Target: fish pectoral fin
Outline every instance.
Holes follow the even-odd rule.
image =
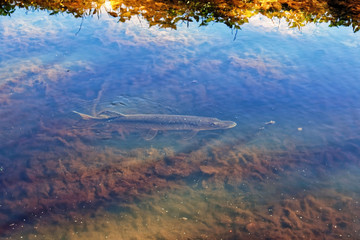
[[[145,140],[149,141],[155,138],[158,132],[158,130],[150,129],[149,130],[143,137]]]
[[[188,132],[184,135],[183,139],[184,138],[186,140],[193,138],[199,131],[197,130],[192,130]]]

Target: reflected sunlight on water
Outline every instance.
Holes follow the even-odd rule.
[[[339,13],[336,7],[323,1],[310,7],[303,2],[296,6],[264,1],[260,8],[250,3],[237,7],[229,3],[183,3],[151,2],[141,8],[136,2],[126,1],[123,6],[114,1],[107,1],[100,12],[100,3],[85,2],[83,7],[68,3],[23,2],[37,9],[44,8],[49,11],[31,11],[18,8],[20,1],[8,1],[1,5],[0,32],[0,212],[0,239],[321,239],[360,239],[359,177],[360,165],[359,156],[360,86],[357,80],[360,73],[360,52],[356,5],[347,5],[349,25],[334,19]],[[237,122],[236,128],[202,131],[196,134],[182,131],[161,131],[150,141],[145,140],[148,129],[130,129],[109,119],[100,119],[95,125],[83,120],[74,111],[99,117],[104,110],[130,114],[161,114],[211,117]],[[293,8],[294,15],[284,17],[281,8]],[[203,27],[185,21],[186,13]],[[228,27],[224,15],[236,20]],[[318,16],[310,20],[302,9]],[[164,18],[151,17],[157,10]],[[329,24],[352,27],[328,28]],[[225,12],[226,6],[233,7],[234,12]],[[328,24],[320,24],[321,15]],[[324,13],[332,10],[333,17]],[[48,15],[55,12],[63,14]]]

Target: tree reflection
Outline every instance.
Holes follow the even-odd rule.
[[[158,26],[162,28],[169,28],[176,29],[178,22],[197,22],[201,27],[212,22],[220,22],[225,24],[231,28],[238,29],[254,15],[261,14],[271,19],[277,18],[286,20],[290,28],[300,28],[309,23],[318,23],[327,22],[331,26],[351,26],[356,33],[360,28],[360,2],[351,0],[296,0],[195,0],[180,0],[176,1],[170,0],[112,0],[108,1],[102,0],[94,0],[90,1],[79,0],[6,0],[0,4],[0,15],[10,16],[15,11],[16,7],[30,9],[48,10],[52,14],[56,14],[62,12],[69,13],[77,17],[81,17],[98,14],[104,11],[121,22],[125,22],[135,16],[141,16],[147,20],[150,26]]]

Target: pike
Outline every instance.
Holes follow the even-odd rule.
[[[83,120],[88,120],[98,122],[113,123],[126,126],[129,128],[134,129],[148,130],[147,136],[143,137],[147,140],[151,140],[157,135],[158,131],[174,130],[181,131],[181,130],[190,131],[191,137],[195,135],[200,131],[206,130],[210,130],[227,129],[235,127],[236,123],[232,121],[225,121],[215,118],[194,116],[182,115],[153,114],[127,114],[127,115],[112,111],[104,111],[100,113],[96,117],[75,111],[73,112],[81,116]]]

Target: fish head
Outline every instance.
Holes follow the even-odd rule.
[[[218,119],[214,119],[208,123],[208,127],[209,131],[211,129],[226,129],[235,127],[237,124],[235,122],[231,121],[223,121]]]

